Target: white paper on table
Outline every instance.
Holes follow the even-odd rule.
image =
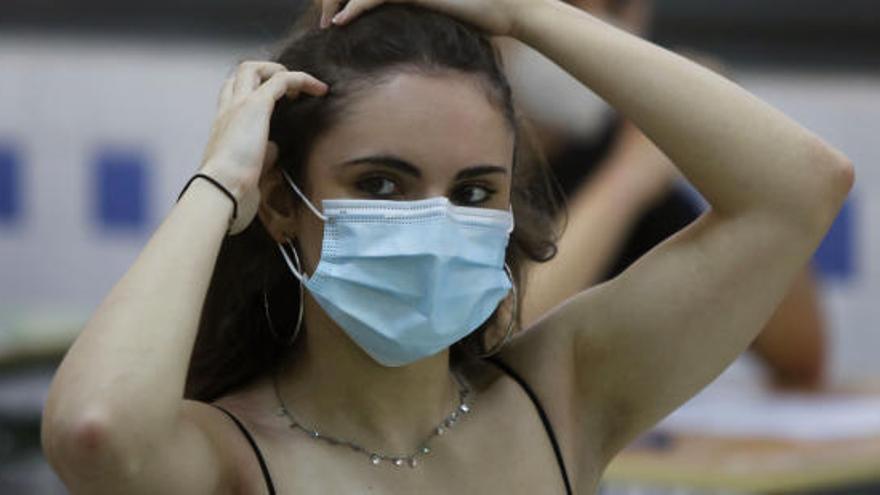
[[[727,373],[661,422],[657,428],[668,432],[730,437],[758,437],[780,439],[827,441],[880,436],[880,397],[875,397],[769,392],[750,379],[742,380],[743,373],[738,373],[740,379],[732,380],[733,373]]]

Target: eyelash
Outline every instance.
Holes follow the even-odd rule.
[[[472,205],[478,205],[489,201],[492,197],[497,191],[495,189],[488,186],[484,184],[471,183],[469,184],[464,184],[456,191],[462,191],[467,190],[473,188],[478,188],[484,190],[486,196],[482,200],[466,203]],[[458,195],[453,192],[453,200]]]
[[[357,189],[370,195],[378,198],[385,199],[392,197],[400,192],[389,194],[381,194],[373,192],[374,190],[369,187],[370,182],[379,181],[387,181],[392,183],[397,190],[397,181],[386,176],[378,175],[361,178],[355,183]],[[486,197],[481,200],[467,203],[471,205],[478,205],[490,200],[497,190],[485,184],[477,183],[469,183],[460,185],[452,195],[453,203],[455,199],[460,197],[458,193],[471,188],[479,188],[485,191]]]
[[[370,188],[368,184],[372,182],[384,180],[390,182],[396,186],[397,186],[397,182],[394,180],[385,176],[377,175],[379,176],[371,176],[365,177],[361,179],[356,182],[356,187],[361,191],[371,195],[375,197],[386,198],[392,196],[389,194],[379,194],[372,191],[374,190]]]

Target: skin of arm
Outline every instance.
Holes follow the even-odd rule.
[[[556,1],[528,2],[515,17],[514,36],[542,52],[587,85],[643,130],[711,204],[711,209],[690,226],[658,246],[615,279],[579,294],[537,323],[535,335],[522,339],[536,345],[544,333],[554,333],[553,339],[572,338],[575,411],[592,411],[596,417],[593,433],[603,436],[600,456],[607,460],[638,432],[650,426],[703,387],[756,337],[831,224],[853,183],[854,170],[845,156],[787,117],[719,75],[683,57],[613,27],[577,9]]]
[[[570,200],[567,227],[559,241],[557,255],[550,261],[533,265],[528,272],[528,291],[523,301],[523,322],[525,329],[559,304],[597,282],[618,250],[641,213],[652,206],[655,200],[668,190],[677,174],[672,163],[634,126],[627,121],[611,153],[600,165],[596,177],[583,186]],[[767,367],[774,385],[783,388],[816,389],[822,386],[825,364],[825,324],[812,267],[808,265],[800,273],[791,289],[750,348]],[[712,68],[721,68],[720,64],[708,65],[701,59],[702,64]]]
[[[134,449],[153,450],[174,431],[183,395],[184,383],[202,305],[217,255],[232,213],[232,203],[209,182],[199,179],[192,184],[151,238],[132,266],[110,291],[65,356],[52,382],[44,411],[42,429],[46,452],[50,456],[75,450],[96,468],[113,464],[120,453]],[[125,428],[119,422],[138,426]]]
[[[596,283],[642,211],[650,207],[659,193],[667,190],[673,176],[663,170],[668,160],[659,152],[651,153],[639,152],[638,147],[647,145],[626,137],[599,167],[596,177],[581,188],[570,201],[567,227],[559,241],[557,255],[550,261],[529,268],[528,291],[523,301],[523,326],[528,328],[543,315],[567,299]],[[774,385],[784,388],[816,389],[822,386],[825,364],[825,321],[820,306],[820,300],[812,267],[808,265],[801,271],[792,287],[750,348],[768,368]],[[648,141],[647,146],[657,149]]]
[[[235,75],[229,77],[221,90],[219,108],[199,171],[219,181],[236,199],[238,217],[230,224],[234,204],[217,187],[202,178],[193,181],[128,270],[105,297],[66,354],[53,379],[42,416],[41,439],[46,456],[72,490],[84,493],[191,493],[195,490],[208,490],[230,471],[222,467],[201,411],[211,406],[184,400],[185,383],[202,308],[223,238],[244,229],[256,216],[262,169],[277,158],[277,147],[268,141],[269,117],[276,101],[284,95],[295,97],[302,91],[319,97],[327,92],[326,84],[302,72],[294,72],[277,63],[250,61],[240,64]],[[175,456],[183,456],[191,462],[181,463]]]
[[[751,348],[770,369],[774,384],[782,388],[818,389],[824,385],[826,369],[825,319],[821,309],[818,284],[811,265],[807,265],[798,275],[791,288],[762,331],[752,344]]]
[[[519,11],[514,36],[539,50],[595,91],[640,128],[675,164],[710,202],[715,213],[724,216],[760,208],[791,218],[808,200],[806,191],[823,191],[839,199],[852,174],[846,158],[813,134],[733,83],[713,72],[679,55],[613,27],[582,11],[557,1],[527,2],[530,8]],[[835,204],[822,214],[822,226],[840,208]],[[794,219],[802,221],[806,215],[795,214]]]
[[[625,122],[610,154],[599,166],[595,176],[579,189],[568,202],[569,213],[565,230],[557,244],[557,254],[551,261],[536,263],[529,267],[528,291],[523,301],[523,325],[527,328],[549,310],[596,282],[621,246],[640,214],[652,205],[672,185],[677,173],[667,158],[630,123]]]
[[[595,178],[572,198],[567,228],[559,241],[557,255],[552,260],[532,266],[528,273],[528,290],[523,300],[523,327],[528,328],[552,309],[597,282],[608,262],[614,255],[640,213],[650,205],[650,193],[642,196],[632,191],[633,187],[626,174],[617,174],[618,155],[613,155],[602,167]],[[823,386],[826,362],[825,320],[821,310],[817,284],[812,266],[806,266],[798,275],[794,284],[750,348],[761,360],[767,368],[774,385],[784,389],[817,389]]]
[[[559,242],[557,255],[553,260],[530,267],[528,286],[529,290],[523,304],[523,321],[526,328],[558,304],[597,282],[607,264],[618,250],[640,213],[651,206],[653,199],[669,189],[675,174],[673,164],[630,122],[626,121],[614,150],[600,166],[598,176],[581,188],[570,203],[567,228]],[[775,385],[784,388],[816,389],[822,386],[825,363],[825,324],[812,268],[808,265],[802,271],[791,289],[750,348],[765,364]],[[637,35],[643,34],[650,23],[652,4],[643,0],[616,2],[605,0],[578,0],[566,2]],[[685,50],[677,52],[720,74],[730,78],[729,70],[720,60],[707,54]]]
[[[596,177],[581,188],[569,203],[568,225],[558,244],[558,252],[554,259],[530,267],[527,293],[523,303],[523,321],[526,328],[554,307],[588,287],[595,284],[620,247],[640,213],[651,207],[655,199],[668,190],[677,174],[673,165],[640,130],[626,120],[611,154],[601,163]],[[750,348],[764,363],[775,386],[782,388],[815,389],[822,387],[825,364],[825,325],[812,267],[808,265],[802,270],[793,286]],[[607,21],[618,20],[618,26],[636,34],[644,33],[650,16],[650,4],[642,1],[625,2],[626,11],[614,13],[608,1],[567,2]],[[679,53],[728,78],[729,70],[720,60],[705,53],[678,50]]]

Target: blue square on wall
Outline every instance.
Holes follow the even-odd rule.
[[[11,224],[17,221],[21,214],[22,187],[21,178],[21,164],[20,156],[14,146],[9,143],[0,142],[0,224]]]
[[[101,149],[96,156],[94,166],[95,193],[96,201],[94,214],[98,224],[107,230],[140,230],[146,227],[148,220],[148,164],[145,154],[139,150],[113,149]]]
[[[813,264],[823,278],[829,279],[848,280],[856,274],[855,257],[855,227],[854,209],[852,199],[846,201],[834,222],[814,255]]]

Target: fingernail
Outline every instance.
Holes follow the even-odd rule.
[[[339,11],[332,19],[332,23],[337,24],[337,25],[342,23],[344,19],[343,13]]]
[[[319,24],[322,29],[327,27],[328,25],[325,15],[322,15]]]

